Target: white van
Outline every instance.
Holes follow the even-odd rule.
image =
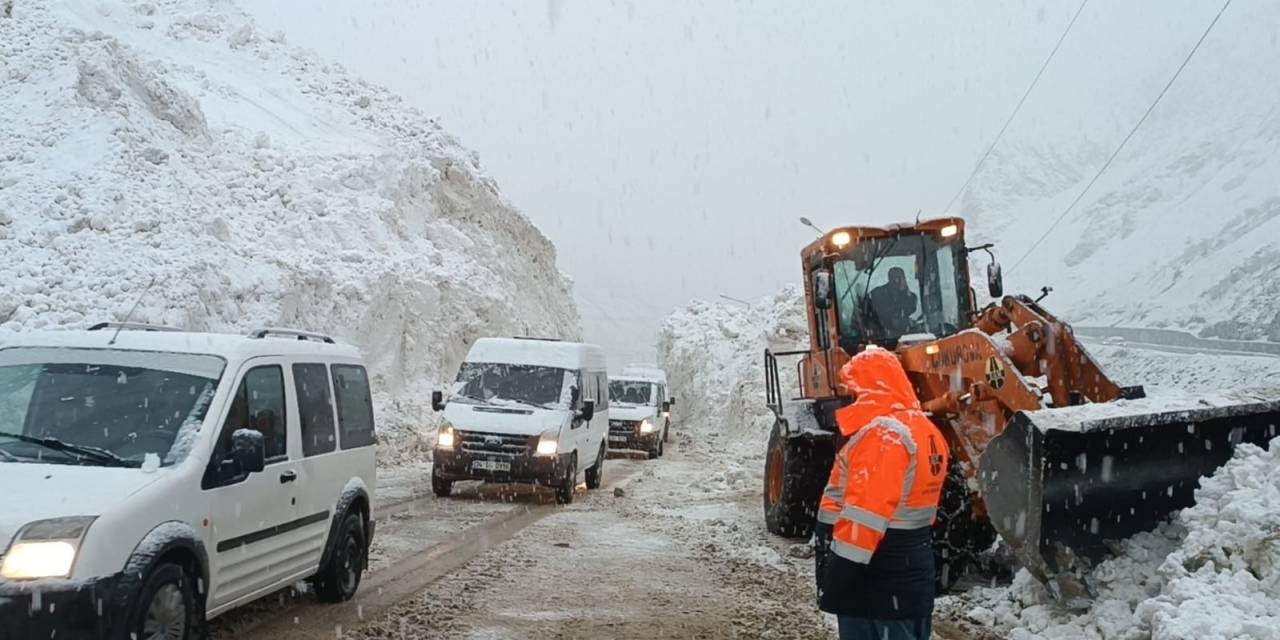
[[[433,406],[443,413],[444,423],[440,428],[435,449],[432,482],[436,496],[449,496],[456,480],[480,480],[502,482],[527,482],[556,488],[557,501],[563,504],[572,502],[579,475],[584,475],[588,488],[600,487],[606,455],[609,409],[606,359],[601,348],[593,345],[529,338],[482,338],[472,346],[461,367],[446,405],[442,391],[434,393]]]
[[[609,441],[611,449],[628,449],[645,451],[651,460],[664,455],[665,443],[669,441],[670,411],[674,398],[668,398],[665,373],[659,369],[628,367],[622,374],[611,376],[609,388],[610,402]]]
[[[370,510],[375,490],[375,433],[368,376],[358,351],[322,335],[285,330],[261,330],[248,335],[192,333],[146,326],[102,324],[85,331],[13,334],[0,338],[0,624],[3,637],[197,638],[207,619],[307,578],[323,601],[349,600],[359,586],[373,532]]]

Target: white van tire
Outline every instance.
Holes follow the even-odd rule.
[[[450,497],[452,490],[453,482],[439,477],[433,473],[431,478],[433,494],[437,497]]]
[[[561,480],[561,484],[556,489],[556,500],[558,504],[567,505],[573,502],[577,478],[577,459],[575,454],[570,459],[569,467],[566,471],[565,477]]]
[[[191,579],[179,564],[164,561],[150,572],[129,612],[125,627],[125,637],[134,638],[164,637],[185,640],[200,637],[194,629],[201,622],[198,618],[199,607]]]
[[[367,561],[366,545],[362,518],[358,512],[348,512],[337,532],[333,550],[328,563],[314,578],[313,582],[317,596],[323,602],[338,603],[350,600],[358,590]]]
[[[596,463],[592,467],[587,469],[585,473],[585,479],[587,488],[592,490],[601,488],[603,477],[603,469],[607,452],[606,444],[602,442]]]

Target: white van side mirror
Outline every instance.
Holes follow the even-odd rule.
[[[263,471],[265,467],[265,443],[263,434],[257,430],[247,429],[238,429],[233,432],[231,446],[231,458],[238,473],[255,473]]]

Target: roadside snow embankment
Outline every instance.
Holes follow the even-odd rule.
[[[480,336],[522,334],[578,338],[577,311],[552,244],[503,198],[476,158],[436,124],[389,93],[285,43],[283,35],[258,33],[248,15],[226,0],[130,1],[18,0],[0,16],[0,174],[0,245],[8,257],[0,266],[0,332],[84,325],[122,317],[139,300],[133,320],[215,331],[242,331],[261,326],[285,326],[326,332],[360,346],[370,364],[383,440],[412,433],[430,420],[429,391],[453,374],[468,345]]]
[[[787,287],[774,296],[763,299],[748,307],[738,304],[695,301],[671,314],[664,320],[659,336],[659,361],[667,373],[670,387],[677,395],[677,419],[696,431],[694,438],[724,437],[727,445],[749,456],[763,457],[764,440],[773,424],[773,415],[766,405],[763,354],[766,347],[778,351],[806,348],[808,338],[803,293],[798,287]],[[795,362],[792,357],[778,360],[785,397],[796,395]]]

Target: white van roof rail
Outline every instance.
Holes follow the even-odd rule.
[[[89,327],[87,331],[99,331],[108,329],[112,329],[136,331],[170,332],[180,332],[184,331],[183,329],[169,326],[127,322],[114,322],[109,321],[97,323]]]
[[[335,340],[331,337],[325,334],[314,332],[284,328],[261,328],[249,333],[249,337],[255,339],[260,339],[272,336],[283,337],[291,337],[301,341],[310,340],[322,342],[329,344],[336,344]]]

